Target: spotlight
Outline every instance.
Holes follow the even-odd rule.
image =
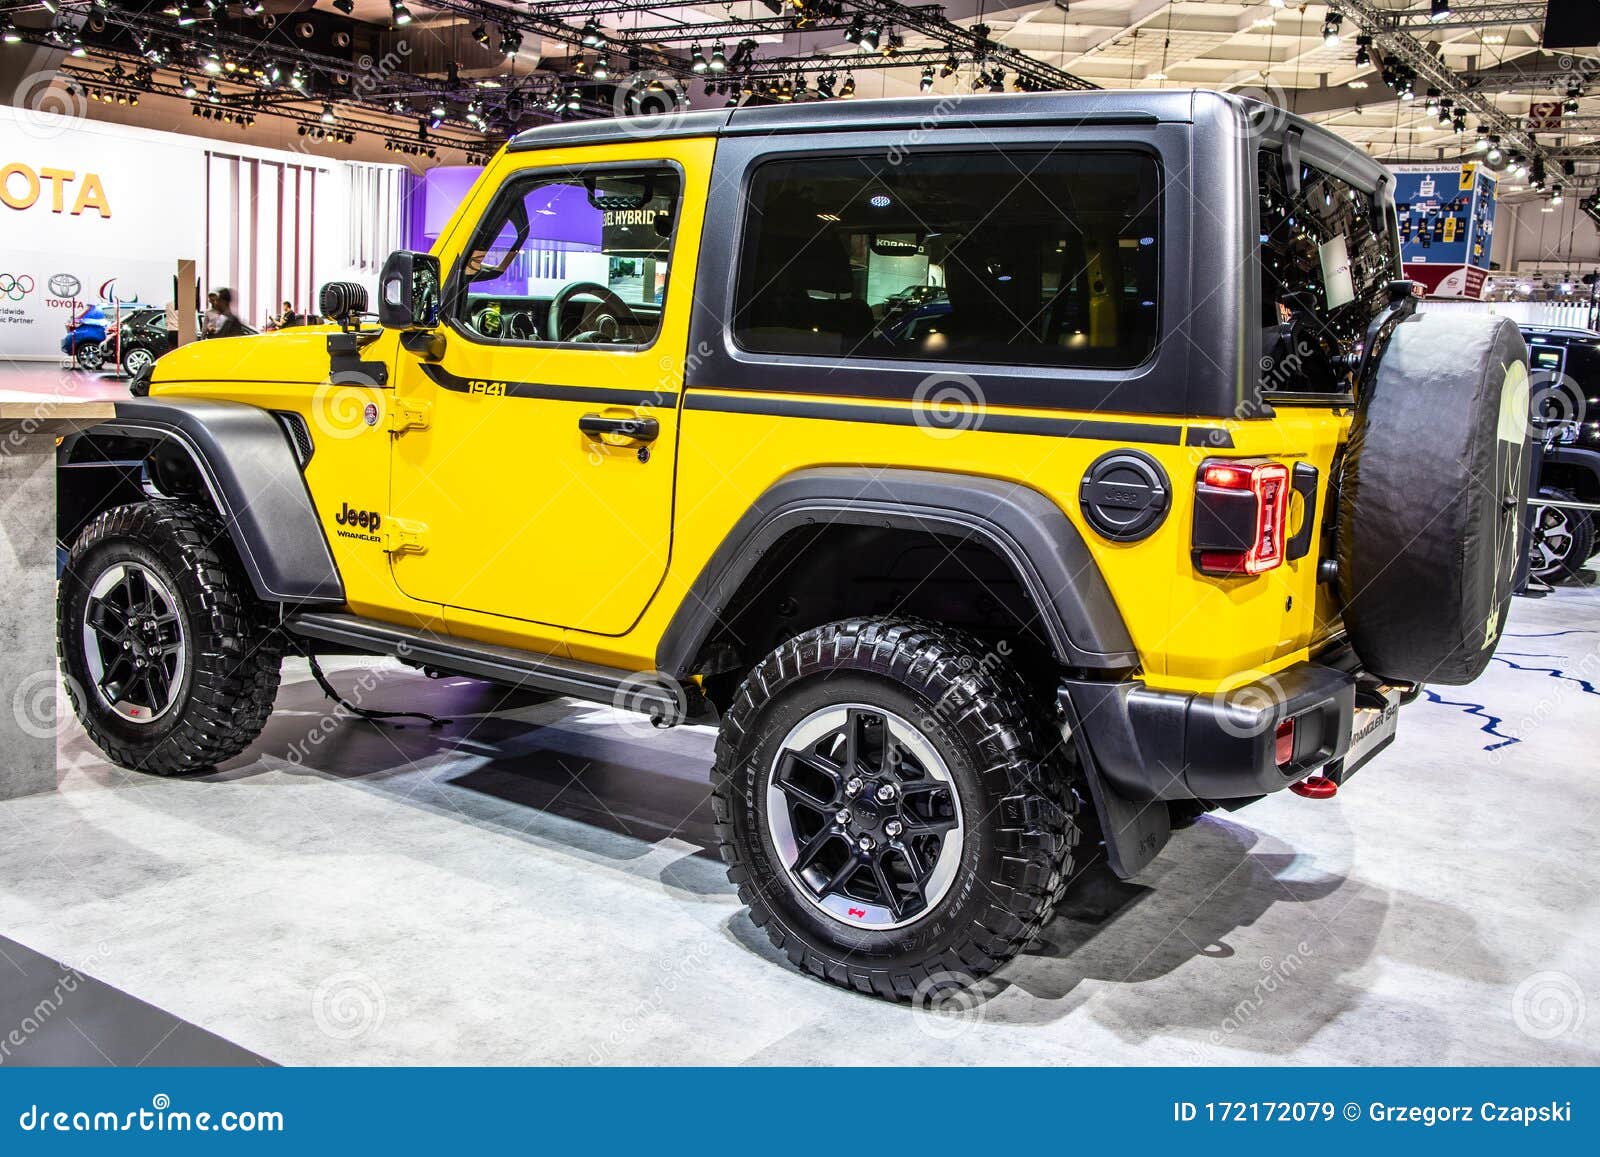
[[[566,98],[565,107],[570,111],[578,111],[581,107],[581,95],[577,89],[573,88],[568,93]]]
[[[881,30],[877,28],[865,28],[858,41],[859,46],[863,51],[872,52],[877,50],[881,36]]]
[[[598,81],[606,81],[609,77],[609,71],[605,54],[601,54],[596,59],[592,75]]]
[[[490,36],[485,24],[481,23],[473,29],[471,34],[474,40],[482,46],[487,48],[490,43]]]
[[[190,98],[194,97],[197,93],[197,89],[192,80],[185,76],[180,75],[179,82],[180,88],[184,96]]]
[[[332,7],[337,11],[347,16],[353,14],[354,4],[354,0],[333,0]]]
[[[443,98],[435,98],[430,109],[430,115],[435,118],[442,118],[447,115],[447,107]]]
[[[597,47],[604,43],[605,38],[596,19],[590,18],[583,27],[581,37],[581,43],[587,47]]]
[[[331,103],[324,102],[320,116],[321,123],[330,124],[335,123],[336,118]]]
[[[222,69],[222,61],[217,48],[213,47],[206,52],[202,62],[203,70],[209,74],[219,74]]]
[[[404,27],[412,21],[412,15],[408,8],[399,0],[391,0],[391,21],[394,27]]]
[[[1438,108],[1440,96],[1440,90],[1431,86],[1426,92],[1425,107],[1430,112],[1435,112]]]
[[[959,63],[958,59],[952,54],[940,68],[939,75],[942,78],[948,78],[954,74],[958,69]]]
[[[719,41],[714,45],[713,52],[708,65],[710,71],[716,73],[724,73],[728,67],[728,63],[722,43]]]
[[[1436,21],[1445,19],[1450,15],[1451,9],[1449,0],[1431,0],[1431,4],[1430,19]]]
[[[514,29],[505,29],[502,33],[500,45],[501,52],[508,58],[514,58],[521,46],[522,40],[522,34]]]
[[[858,14],[853,17],[844,34],[845,42],[854,45],[859,45],[863,34],[863,21],[861,16]]]
[[[0,15],[0,41],[12,44],[18,43],[22,40],[22,36],[9,17]]]
[[[924,68],[921,75],[920,86],[921,92],[928,92],[932,90],[934,85],[934,70],[931,65]]]
[[[176,19],[177,23],[180,27],[186,27],[194,25],[198,20],[198,13],[188,4],[180,6]]]
[[[700,44],[696,44],[691,47],[691,71],[697,74],[706,72],[709,67]]]
[[[210,103],[217,104],[220,100],[220,93],[215,81],[209,81],[206,90],[206,100]]]
[[[852,74],[848,72],[839,93],[840,96],[847,99],[853,97],[856,90],[856,85]]]
[[[1330,9],[1325,17],[1322,29],[1322,37],[1324,46],[1330,48],[1338,46],[1341,40],[1340,31],[1343,19],[1342,14],[1336,10]]]
[[[1504,157],[1498,136],[1490,135],[1487,139],[1485,161],[1492,165],[1500,163]]]

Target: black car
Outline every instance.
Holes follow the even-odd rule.
[[[1600,333],[1583,329],[1522,325],[1521,329],[1530,351],[1529,366],[1533,379],[1534,425],[1545,446],[1537,486],[1538,496],[1551,502],[1574,505],[1542,505],[1535,507],[1531,543],[1531,572],[1548,581],[1574,576],[1596,551],[1596,512],[1580,507],[1600,505]]]

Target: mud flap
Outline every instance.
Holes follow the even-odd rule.
[[[1063,688],[1058,696],[1063,741],[1077,752],[1084,781],[1093,804],[1105,847],[1109,867],[1119,879],[1129,879],[1151,863],[1169,841],[1171,833],[1170,814],[1165,801],[1136,801],[1123,796],[1101,773],[1082,731],[1080,719],[1067,691]]]

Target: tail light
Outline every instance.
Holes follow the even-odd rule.
[[[1283,564],[1285,557],[1285,538],[1290,489],[1290,471],[1281,463],[1263,460],[1210,459],[1202,463],[1197,477],[1195,513],[1192,544],[1195,566],[1203,573],[1214,575],[1255,576]]]

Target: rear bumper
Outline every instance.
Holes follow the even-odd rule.
[[[1274,792],[1343,757],[1350,745],[1357,693],[1356,675],[1331,666],[1306,662],[1221,693],[1201,694],[1154,690],[1135,680],[1116,684],[1065,679],[1059,691],[1067,717],[1075,719],[1101,777],[1122,796],[1132,801],[1199,799],[1218,801],[1253,798]],[[1282,768],[1276,761],[1276,732],[1280,721],[1295,719],[1294,759]]]

